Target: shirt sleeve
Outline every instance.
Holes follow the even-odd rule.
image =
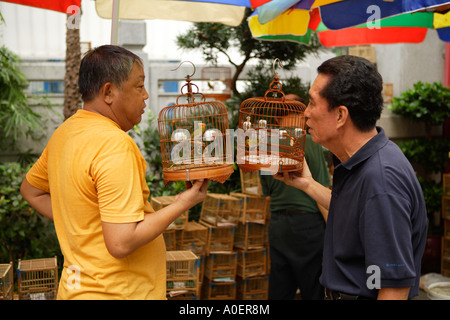
[[[50,193],[49,183],[48,178],[47,163],[48,147],[46,147],[39,158],[36,162],[27,173],[26,176],[27,181],[33,186],[48,193]]]
[[[108,151],[104,151],[93,163],[92,170],[92,175],[97,192],[100,215],[102,221],[114,223],[126,223],[139,221],[143,219],[146,205],[144,199],[142,182],[139,165],[139,160],[130,142],[125,139],[121,138],[112,137],[108,147]]]
[[[381,287],[406,287],[414,285],[416,276],[412,243],[412,233],[408,201],[402,197],[396,195],[383,193],[373,196],[366,204],[360,223],[362,241],[366,255],[366,267],[373,266],[379,267],[380,271],[380,275]]]

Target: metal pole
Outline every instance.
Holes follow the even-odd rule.
[[[111,44],[113,45],[117,45],[118,41],[118,30],[119,14],[120,0],[113,0],[112,9],[112,14],[111,33]]]
[[[450,43],[447,42],[445,45],[445,53],[444,72],[444,86],[446,87],[450,87]]]

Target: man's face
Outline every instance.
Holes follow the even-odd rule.
[[[142,115],[146,106],[145,101],[149,96],[145,88],[145,75],[142,66],[135,62],[133,66],[128,79],[122,84],[121,88],[116,88],[116,94],[117,92],[116,100],[113,107],[114,112],[119,122],[119,124],[124,131],[128,131],[142,120]]]
[[[330,144],[332,139],[336,137],[336,119],[334,110],[329,111],[329,105],[326,99],[320,95],[321,90],[326,86],[330,78],[327,75],[319,74],[313,83],[309,91],[310,100],[306,110],[305,111],[305,115],[308,119],[306,123],[309,128],[309,132],[313,141],[326,147]]]

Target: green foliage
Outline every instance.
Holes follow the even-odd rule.
[[[19,64],[19,58],[4,46],[0,47],[0,142],[0,148],[14,147],[19,135],[30,135],[32,131],[36,131],[38,129],[42,129],[41,116],[30,108],[27,96],[24,91],[27,85],[27,81],[25,75],[20,71]]]
[[[443,194],[442,183],[439,183],[432,180],[426,180],[420,177],[418,177],[419,182],[422,188],[426,205],[427,211],[429,213],[440,212],[442,207],[442,203],[441,199]]]
[[[247,22],[247,17],[251,14],[251,10],[247,10],[246,16],[241,24],[236,27],[231,27],[216,23],[195,23],[192,29],[177,37],[177,44],[180,48],[190,50],[201,50],[206,61],[216,65],[219,55],[223,55],[228,59],[229,63],[236,67],[232,82],[233,93],[238,94],[236,87],[236,82],[245,65],[250,59],[267,60],[273,61],[276,58],[280,59],[284,68],[288,70],[294,67],[297,63],[305,58],[308,53],[317,53],[321,47],[320,43],[313,37],[314,41],[309,45],[285,41],[274,42],[272,41],[262,41],[253,38]],[[231,50],[237,50],[242,57],[242,61],[238,62],[232,60],[230,53]]]
[[[17,163],[0,163],[0,262],[5,263],[11,261],[15,262],[19,259],[48,258],[56,255],[61,257],[59,246],[52,221],[43,217],[34,210],[29,205],[22,197],[20,193],[20,187],[22,182],[29,167],[23,168]]]
[[[390,108],[393,112],[393,113],[401,115],[413,121],[421,121],[430,126],[439,125],[443,124],[446,118],[450,117],[450,89],[446,88],[442,84],[437,82],[433,83],[423,83],[419,81],[414,86],[412,90],[408,90],[404,92],[398,97],[393,97],[393,102]]]
[[[430,141],[425,138],[418,138],[399,143],[399,147],[412,164],[422,164],[426,169],[428,173],[439,173],[443,172],[445,168],[450,161],[448,154],[450,147],[450,142],[448,139],[438,138],[433,139]]]
[[[421,167],[425,172],[419,173],[418,179],[422,187],[426,204],[428,215],[441,211],[442,182],[433,180],[431,173],[441,174],[449,162],[448,153],[450,149],[450,141],[441,137],[432,137],[431,130],[432,126],[442,125],[450,115],[450,90],[438,82],[432,83],[422,83],[420,81],[414,84],[413,89],[405,91],[398,97],[393,98],[393,102],[390,108],[394,114],[401,115],[413,122],[424,122],[426,129],[426,137],[413,139],[400,143],[399,146],[405,155],[413,165]],[[430,229],[433,234],[434,227]]]

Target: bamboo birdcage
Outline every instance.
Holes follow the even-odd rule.
[[[181,95],[177,96],[176,104],[162,109],[159,114],[158,121],[158,126],[160,137],[162,161],[164,178],[166,184],[170,181],[186,181],[200,179],[209,179],[224,183],[233,172],[233,162],[227,146],[231,141],[228,135],[228,115],[225,105],[218,101],[206,101],[205,96],[199,92],[198,87],[190,81],[193,74],[186,77],[186,83],[181,89]],[[197,94],[202,98],[201,102],[194,101]],[[178,103],[181,98],[187,99],[186,103]],[[191,91],[194,86],[198,92]],[[187,92],[183,93],[185,87]]]
[[[301,171],[303,167],[304,152],[306,137],[306,122],[304,114],[306,107],[301,101],[286,99],[277,74],[274,70],[274,79],[263,97],[253,97],[241,102],[239,116],[239,131],[237,145],[237,163],[244,173],[261,169],[276,172]]]

